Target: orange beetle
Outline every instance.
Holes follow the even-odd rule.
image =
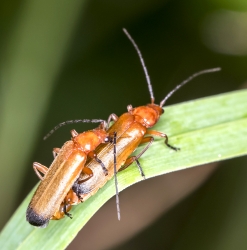
[[[81,172],[87,174],[89,180],[93,175],[93,171],[84,165],[88,157],[94,159],[101,164],[104,174],[107,176],[108,172],[102,162],[94,151],[99,144],[109,142],[108,134],[105,130],[106,124],[104,120],[97,129],[78,134],[75,130],[71,130],[72,140],[66,142],[61,149],[55,148],[53,151],[55,158],[49,169],[39,163],[34,162],[33,167],[35,172],[41,180],[39,185],[31,200],[26,212],[26,220],[32,225],[39,227],[46,227],[48,224],[50,219],[61,219],[64,215],[71,216],[68,212],[70,210],[71,206],[80,202],[80,200],[71,189],[74,183],[78,178]],[[43,177],[40,172],[44,174]]]
[[[128,112],[118,117],[114,114],[110,115],[108,122],[108,126],[113,119],[114,123],[107,131],[107,133],[116,135],[115,150],[113,144],[100,145],[96,150],[97,154],[104,163],[108,171],[108,175],[106,177],[93,159],[88,159],[88,160],[85,166],[93,171],[94,175],[91,179],[84,181],[87,176],[86,174],[82,172],[79,178],[72,188],[77,195],[84,201],[94,194],[117,172],[126,168],[135,161],[140,171],[141,175],[145,178],[145,176],[138,160],[141,156],[149,147],[154,140],[153,136],[157,136],[165,138],[165,144],[170,148],[176,151],[180,149],[170,145],[168,142],[168,136],[164,133],[149,129],[157,123],[161,115],[164,113],[163,106],[168,98],[176,91],[192,79],[202,74],[219,71],[220,68],[209,69],[201,71],[191,76],[173,89],[160,103],[160,105],[154,104],[154,97],[151,82],[141,53],[137,45],[127,31],[128,30],[122,29],[132,43],[137,52],[144,70],[152,103],[135,108],[128,104],[127,108]],[[129,157],[136,149],[139,145],[144,143],[148,143],[146,147],[136,156]],[[120,212],[117,185],[116,186],[116,192],[118,219],[120,219]],[[116,151],[113,158],[112,151]]]

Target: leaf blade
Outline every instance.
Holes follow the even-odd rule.
[[[166,113],[155,127],[156,130],[167,132],[171,144],[181,147],[181,151],[175,152],[167,148],[160,139],[156,139],[153,144],[140,160],[142,166],[147,178],[154,177],[163,174],[211,162],[228,159],[234,157],[242,156],[247,154],[246,140],[247,138],[247,105],[245,100],[247,100],[247,90],[242,90],[201,99],[172,106],[166,108]],[[49,226],[44,229],[39,229],[31,227],[25,220],[25,211],[30,199],[31,195],[30,193],[1,233],[0,236],[0,245],[6,248],[11,248],[25,249],[29,246],[38,247],[41,249],[63,249],[70,243],[79,231],[100,207],[111,197],[115,194],[114,181],[110,180],[97,194],[85,202],[72,209],[74,220],[66,218],[60,221],[51,221]],[[142,180],[136,167],[134,165],[123,171],[118,174],[119,186],[120,191],[131,185]],[[21,232],[20,237],[9,237],[9,235],[16,235]]]

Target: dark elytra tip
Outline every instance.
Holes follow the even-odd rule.
[[[44,218],[44,217],[39,215],[30,207],[27,208],[26,217],[26,219],[31,225],[42,228],[48,227],[47,226],[49,222],[50,218]]]

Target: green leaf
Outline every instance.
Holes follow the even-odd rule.
[[[163,174],[204,164],[240,156],[247,154],[246,140],[247,136],[247,90],[242,90],[210,97],[175,105],[165,108],[165,113],[154,129],[168,134],[170,144],[181,148],[181,151],[175,152],[166,147],[161,139],[157,138],[153,144],[141,158],[140,162],[147,178],[154,177]],[[0,234],[0,244],[3,249],[28,249],[29,247],[43,249],[64,249],[74,238],[79,231],[100,207],[115,194],[114,180],[110,180],[97,194],[89,199],[84,203],[77,206],[72,209],[73,219],[66,218],[59,221],[51,221],[48,227],[44,229],[35,228],[29,225],[25,219],[25,212],[31,198],[32,192],[26,198]],[[118,174],[119,189],[122,190],[131,185],[142,180],[134,163],[133,165]],[[142,149],[144,147],[139,147],[138,151]]]

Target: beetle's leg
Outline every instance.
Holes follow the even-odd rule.
[[[168,136],[164,133],[157,131],[153,130],[149,130],[148,129],[147,134],[149,134],[157,136],[164,138],[165,138],[165,142],[166,146],[167,146],[172,149],[176,151],[180,150],[181,149],[173,146],[168,143]]]
[[[44,174],[45,175],[47,173],[48,169],[47,167],[37,162],[35,162],[34,161],[33,166],[34,171],[38,177],[41,181],[44,179],[44,175],[43,177],[40,173]]]
[[[53,151],[52,151],[54,159],[55,159],[58,154],[60,150],[60,148],[53,148]]]
[[[68,207],[66,206],[71,204],[66,204],[66,202],[64,202],[63,211],[66,216],[68,216],[71,220],[72,218],[72,214],[71,214],[66,211],[68,210],[66,209],[70,210],[70,206],[69,209],[67,208]]]
[[[69,213],[67,213],[71,210],[72,206],[72,205],[69,201],[68,204],[66,200],[64,200],[60,205],[58,210],[55,212],[51,218],[51,220],[59,220],[65,217],[63,216],[65,215],[71,218],[72,220],[72,215]]]
[[[77,136],[78,136],[78,132],[77,131],[73,129],[73,130],[70,131],[71,135],[73,138]]]
[[[84,178],[86,179],[80,180],[78,182],[78,184],[80,184],[88,180],[93,177],[93,171],[89,168],[84,166],[83,171],[82,169],[82,173],[86,174],[90,177]],[[81,198],[78,196],[78,192],[75,192],[79,198]]]
[[[143,178],[144,179],[145,179],[145,175],[140,164],[138,160],[145,152],[150,146],[152,143],[154,139],[153,137],[149,136],[148,137],[144,137],[141,142],[140,144],[147,143],[148,143],[145,147],[137,156],[133,156],[127,159],[125,163],[119,170],[120,171],[124,170],[125,169],[129,166],[135,161],[137,165],[141,175]]]
[[[123,171],[124,170],[128,167],[134,162],[136,162],[137,166],[141,176],[142,176],[145,181],[145,175],[141,166],[140,162],[138,160],[137,156],[133,156],[129,158],[128,158],[125,163],[119,170],[119,171]]]
[[[71,189],[70,189],[64,200],[64,204],[65,202],[68,206],[69,204],[72,205],[76,205],[80,203],[81,203],[81,199],[80,198],[77,194],[76,192],[75,192]],[[68,208],[65,210],[68,211]]]
[[[118,120],[118,116],[116,114],[112,113],[108,118],[107,123],[107,129],[108,129],[111,122],[112,121],[116,122]]]
[[[91,158],[95,159],[101,166],[106,177],[108,175],[108,171],[102,161],[98,158],[96,153],[93,151],[92,151],[88,153],[88,156]]]

